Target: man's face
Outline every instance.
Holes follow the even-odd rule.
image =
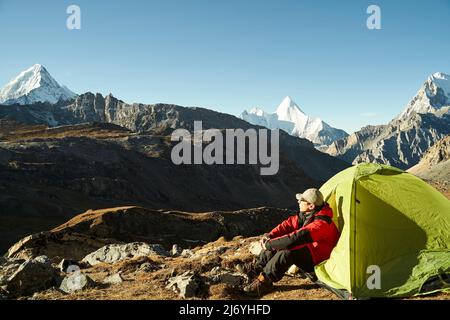
[[[315,206],[314,204],[311,204],[303,200],[299,200],[298,202],[299,204],[299,208],[301,212],[309,212],[314,210]]]

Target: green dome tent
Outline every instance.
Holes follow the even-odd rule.
[[[315,270],[318,282],[345,298],[392,297],[403,297],[450,290],[450,201],[428,184],[411,174],[390,166],[364,163],[351,167],[337,174],[324,184],[320,189],[335,213],[333,219],[341,232],[341,236],[329,259],[316,266]]]

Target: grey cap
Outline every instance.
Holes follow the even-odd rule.
[[[318,189],[314,188],[311,188],[306,190],[302,193],[297,193],[296,196],[297,200],[303,200],[309,203],[313,204],[317,207],[322,206],[324,202],[324,199],[322,194]]]

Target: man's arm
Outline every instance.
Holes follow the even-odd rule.
[[[295,231],[298,227],[298,216],[294,215],[285,220],[272,230],[269,234],[269,238],[276,238],[290,233]]]
[[[268,250],[277,250],[290,249],[301,245],[318,241],[324,238],[327,234],[326,230],[328,227],[330,222],[326,220],[316,219],[311,223],[304,227],[300,229],[285,235],[272,239],[268,240],[265,244],[265,248]]]

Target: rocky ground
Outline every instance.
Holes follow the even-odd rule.
[[[250,299],[241,291],[242,285],[248,283],[248,277],[237,267],[252,260],[258,251],[257,240],[262,232],[290,214],[287,210],[261,208],[228,212],[213,212],[202,214],[194,214],[179,212],[165,212],[136,207],[125,207],[106,210],[89,211],[50,231],[34,235],[23,239],[9,250],[7,255],[0,262],[0,299],[19,299],[98,300],[131,299],[162,300],[195,299],[233,300]],[[260,298],[269,300],[339,299],[336,295],[297,274],[287,274],[280,282],[276,283],[273,291]],[[155,230],[167,230],[171,225],[174,230],[190,230],[179,238],[185,239],[175,245],[171,236],[156,238]],[[440,293],[416,299],[450,299],[450,293]],[[133,234],[142,241],[135,242],[130,241]],[[144,233],[149,234],[147,238],[141,237]],[[225,236],[218,237],[219,232]]]
[[[71,300],[86,299],[143,299],[158,300],[191,298],[196,299],[249,299],[241,291],[240,287],[247,281],[246,275],[238,273],[235,266],[239,263],[250,261],[253,257],[249,249],[250,245],[259,238],[255,237],[248,238],[236,237],[229,242],[223,238],[204,246],[185,251],[180,256],[168,256],[154,255],[130,258],[114,263],[100,263],[82,270],[87,275],[98,283],[95,287],[68,294],[54,288],[34,294],[32,299],[67,299]],[[338,299],[332,293],[299,276],[287,276],[277,284],[274,291],[262,297],[262,299]],[[105,284],[105,279],[114,275],[118,282],[110,284]],[[171,281],[175,283],[172,287],[168,286]]]

